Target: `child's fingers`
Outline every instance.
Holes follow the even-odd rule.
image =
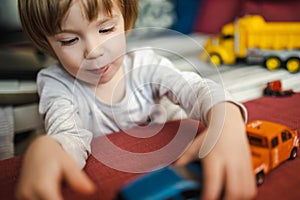
[[[233,165],[227,167],[227,170],[226,175],[227,173],[226,182],[226,190],[224,199],[253,199],[256,195],[256,187],[253,174],[252,172],[252,168],[247,167],[251,164],[241,167],[237,167]]]
[[[88,195],[94,193],[96,188],[95,189],[95,185],[93,183],[83,170],[80,169],[75,163],[71,162],[67,165],[67,166],[64,171],[64,176],[67,183],[68,184],[69,184],[71,188],[80,193]]]
[[[175,165],[185,165],[192,161],[200,159],[199,158],[199,150],[201,146],[204,137],[204,133],[196,137],[192,144],[189,147],[183,154],[175,163]]]
[[[224,179],[225,178],[224,176],[223,167],[221,163],[216,163],[212,164],[211,162],[208,162],[207,158],[205,158],[202,165],[204,174],[203,185],[202,198],[200,199],[220,199],[220,196],[223,191]]]
[[[83,171],[76,171],[75,173],[71,173],[70,170],[66,175],[66,180],[71,187],[72,188],[76,191],[80,192],[79,193],[88,195],[94,193],[95,191],[95,187],[93,183]]]
[[[16,195],[16,199],[21,200],[33,200],[37,199],[37,200],[41,199],[46,200],[53,200],[53,199],[57,200],[61,200],[63,199],[61,195],[60,188],[60,182],[56,180],[58,179],[54,177],[38,183],[36,182],[32,182],[26,183],[26,185],[22,183],[17,189]]]
[[[194,159],[191,154],[190,154],[186,152],[175,162],[175,165],[181,166],[185,165],[194,160]]]
[[[51,200],[55,200],[53,199],[59,200],[63,200],[63,199],[60,188],[60,183],[55,183],[57,184],[50,184],[48,185],[50,186],[45,189],[36,191],[36,195],[34,196],[37,198],[33,198],[31,199],[36,199]]]

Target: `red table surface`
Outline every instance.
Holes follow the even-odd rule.
[[[155,125],[147,128],[143,128],[144,133],[150,133],[154,130],[160,130],[159,133],[152,137],[140,139],[128,135],[123,132],[114,133],[108,136],[109,140],[119,147],[127,151],[143,153],[146,152],[153,152],[164,147],[175,137],[173,133],[178,133],[178,128],[180,124],[180,131],[187,133],[193,132],[198,128],[199,133],[204,127],[196,121],[187,119],[188,120],[168,122],[164,125]],[[106,166],[92,155],[88,159],[85,169],[84,169],[97,186],[97,193],[88,197],[80,195],[73,191],[68,186],[63,186],[62,191],[65,199],[75,200],[76,199],[82,199],[97,200],[101,199],[106,200],[113,199],[120,187],[142,174],[140,173],[132,173],[120,171]],[[256,119],[268,120],[288,125],[291,129],[297,129],[300,133],[300,93],[297,93],[290,97],[265,97],[244,103],[249,113],[249,121]],[[300,199],[300,155],[294,160],[285,162],[266,176],[265,181],[258,189],[258,194],[256,199]],[[22,162],[22,157],[17,157],[0,161],[0,199],[7,200],[14,199],[15,187],[18,181],[19,173]],[[125,157],[117,157],[111,157],[112,161],[120,162],[120,165],[128,162]],[[138,133],[141,129],[132,129],[130,133]],[[101,137],[96,139],[100,141]],[[161,155],[163,157],[169,155]]]

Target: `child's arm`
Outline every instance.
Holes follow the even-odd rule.
[[[62,199],[61,192],[61,183],[64,181],[73,189],[83,194],[92,194],[95,188],[92,182],[76,163],[62,148],[59,143],[49,136],[42,136],[33,141],[33,142],[28,149],[24,157],[22,170],[16,194],[18,199],[55,199],[59,200]]]
[[[222,103],[216,105],[209,111],[207,119],[208,119],[208,125],[205,133],[199,135],[194,141],[190,147],[177,162],[176,164],[184,164],[199,157],[199,150],[205,137],[209,134],[216,134],[221,133],[215,145],[209,153],[208,155],[203,158],[204,180],[204,189],[202,195],[203,199],[218,199],[222,192],[224,192],[224,199],[250,199],[255,197],[256,191],[255,179],[252,170],[251,155],[249,150],[249,146],[245,132],[245,125],[239,107],[231,103]],[[212,141],[205,140],[205,142],[210,142]],[[224,110],[226,114],[224,116]]]

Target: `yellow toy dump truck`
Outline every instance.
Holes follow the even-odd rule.
[[[289,159],[295,159],[299,148],[298,130],[293,130],[288,127],[284,125],[272,122],[261,120],[255,120],[246,124],[246,128],[252,154],[253,172],[256,177],[257,185],[261,185],[263,183],[265,175],[285,161]]]
[[[221,32],[218,36],[209,38],[204,46],[205,52],[204,50],[201,56],[203,60],[210,61],[213,65],[229,64],[233,64],[237,62],[237,60],[241,60],[251,64],[257,63],[262,64],[269,70],[275,70],[281,67],[286,68],[289,72],[294,73],[300,71],[300,22],[266,22],[260,15],[250,15],[238,19],[233,23],[227,24],[223,27]]]

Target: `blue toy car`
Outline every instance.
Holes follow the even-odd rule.
[[[200,196],[202,185],[202,172],[201,163],[197,161],[182,167],[170,166],[157,170],[142,176],[125,186],[121,189],[117,197],[117,200],[188,200],[198,200]]]

